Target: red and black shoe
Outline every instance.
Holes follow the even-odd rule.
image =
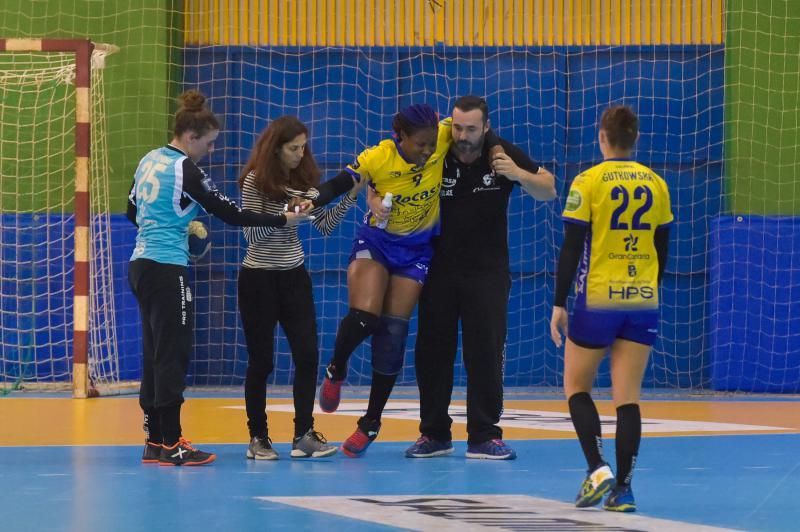
[[[358,420],[358,427],[354,433],[343,442],[342,448],[343,453],[349,457],[356,458],[363,456],[369,446],[377,437],[381,426],[381,422],[363,417]]]
[[[346,369],[343,375],[337,374],[337,369],[333,364],[329,364],[325,372],[325,376],[320,387],[319,396],[319,405],[323,412],[330,413],[335,412],[340,404],[341,396],[341,388],[346,376]]]

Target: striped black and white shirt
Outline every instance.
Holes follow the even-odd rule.
[[[288,270],[302,265],[304,261],[304,251],[295,226],[283,226],[281,227],[246,227],[243,231],[248,245],[246,255],[243,261],[243,267],[278,270]],[[261,213],[277,215],[283,212],[286,201],[269,199],[257,190],[253,173],[245,177],[242,188],[242,208]],[[333,230],[341,221],[350,207],[357,201],[345,193],[342,200],[332,208],[318,207],[311,210],[310,214],[316,217],[311,223],[324,235],[330,235]],[[287,188],[287,196],[315,200],[320,192],[314,188],[304,191]]]

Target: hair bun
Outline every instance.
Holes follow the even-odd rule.
[[[178,100],[182,108],[185,110],[193,112],[197,112],[203,109],[206,100],[205,96],[196,90],[188,90],[179,96]]]

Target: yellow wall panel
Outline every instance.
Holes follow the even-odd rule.
[[[630,0],[622,0],[622,24],[621,43],[625,45],[631,44],[631,28],[632,16],[631,14],[632,8]]]
[[[581,0],[582,2],[581,10],[582,26],[582,40],[581,44],[585,45],[589,45],[593,44],[592,36],[593,34],[593,6],[597,0]]]
[[[538,46],[644,44],[720,44],[723,39],[723,0],[184,0],[185,41],[190,45],[313,46],[430,46],[440,43],[451,46]]]
[[[226,45],[232,44],[231,39],[233,20],[232,4],[227,0],[219,0],[219,4],[221,5],[222,21],[222,43]]]
[[[533,13],[535,24],[535,43],[540,46],[544,45],[544,22],[543,18],[544,4],[544,0],[534,0],[534,6]]]
[[[671,44],[678,44],[682,42],[689,42],[682,40],[682,26],[684,21],[681,16],[681,0],[672,0],[672,9],[670,15],[672,29]]]
[[[642,44],[653,44],[653,13],[651,3],[652,2],[644,0],[640,3],[641,9]]]
[[[473,0],[464,0],[464,4],[461,16],[462,20],[463,34],[459,43],[466,45],[474,42],[474,9]]]
[[[552,46],[554,43],[554,32],[553,9],[553,4],[554,0],[544,0],[544,4],[543,9],[544,13],[543,15],[544,27],[543,40],[545,45]]]
[[[592,21],[591,33],[592,32],[591,44],[598,45],[603,43],[602,37],[603,27],[603,4],[604,0],[592,0],[592,10],[590,14]]]
[[[436,24],[435,24],[437,17],[426,16],[424,11],[428,8],[426,0],[420,0],[419,12],[420,12],[419,16],[424,25],[424,39],[427,46],[430,46],[436,43]]]

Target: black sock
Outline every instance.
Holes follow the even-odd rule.
[[[356,309],[351,308],[340,324],[337,332],[332,363],[336,369],[334,377],[338,379],[344,378],[346,371],[348,359],[352,353],[361,343],[366,338],[371,335],[378,325],[379,321],[379,317],[374,314]]]
[[[144,410],[144,418],[143,427],[147,441],[153,443],[160,445],[163,440],[159,413],[153,408],[149,408]]]
[[[589,393],[585,392],[579,392],[571,396],[568,400],[570,415],[590,471],[594,470],[605,463],[602,457],[602,443],[600,418],[595,405]]]
[[[300,426],[295,423],[294,430],[294,439],[297,440],[303,437],[308,431],[313,429],[313,426],[310,426],[306,427]]]
[[[396,381],[398,375],[385,375],[373,372],[368,407],[365,417],[377,421],[381,420],[381,416]]]
[[[160,415],[161,426],[163,438],[163,444],[168,447],[172,447],[176,443],[182,435],[180,421],[180,416],[181,404],[159,408],[158,411]]]
[[[617,408],[616,445],[617,479],[618,485],[630,485],[638,453],[641,437],[641,416],[639,404],[626,404]]]

